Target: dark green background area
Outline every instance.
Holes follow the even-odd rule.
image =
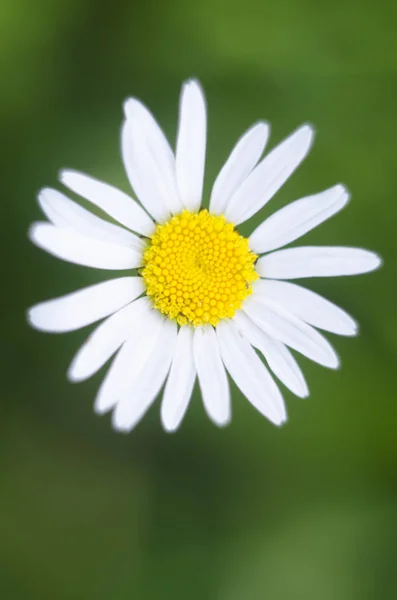
[[[2,304],[0,518],[0,596],[7,600],[114,600],[167,598],[201,600],[313,599],[330,600],[393,599],[397,597],[397,424],[396,393],[397,315],[396,311],[397,71],[396,4],[387,0],[300,1],[218,0],[183,1],[3,0],[0,5],[0,108],[2,159]],[[66,369],[88,330],[53,337],[28,329],[24,314],[27,306],[107,278],[111,274],[64,263],[33,247],[25,237],[29,223],[41,217],[35,198],[40,187],[56,184],[58,169],[71,166],[129,190],[118,152],[122,100],[133,94],[149,105],[174,142],[180,82],[191,76],[199,77],[206,91],[209,117],[206,193],[236,139],[254,120],[265,119],[272,123],[271,147],[305,120],[315,124],[318,137],[309,158],[275,198],[241,230],[246,234],[263,218],[287,202],[343,181],[353,195],[348,209],[306,236],[303,243],[356,245],[379,251],[386,265],[378,272],[354,278],[312,280],[304,283],[347,309],[361,324],[358,339],[329,337],[342,357],[342,369],[334,373],[299,357],[310,387],[311,397],[301,401],[283,389],[290,420],[280,430],[261,418],[233,386],[233,422],[221,431],[208,422],[197,392],[180,430],[172,436],[161,431],[158,401],[135,431],[126,436],[112,432],[109,416],[95,417],[91,406],[104,369],[90,381],[76,386],[66,382]]]

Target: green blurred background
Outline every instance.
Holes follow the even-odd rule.
[[[397,598],[397,418],[395,384],[397,339],[396,286],[396,188],[397,8],[390,0],[297,1],[221,0],[182,1],[2,0],[0,7],[0,112],[3,158],[2,248],[4,275],[2,322],[2,456],[0,472],[0,596],[5,599],[76,600],[181,598],[217,600],[294,599],[348,600]],[[260,117],[272,122],[271,147],[305,120],[314,123],[319,134],[310,157],[276,197],[242,231],[246,234],[263,217],[291,200],[343,181],[354,194],[348,209],[305,237],[305,243],[355,245],[377,250],[385,259],[383,270],[363,277],[303,282],[349,310],[361,323],[359,339],[331,337],[342,358],[342,369],[335,373],[301,359],[312,394],[302,401],[284,390],[290,421],[280,430],[271,425],[233,388],[233,424],[220,431],[206,418],[197,393],[180,430],[172,436],[161,431],[158,401],[140,425],[128,437],[112,432],[109,416],[98,418],[91,406],[104,371],[78,387],[66,382],[65,371],[87,330],[55,337],[29,330],[23,313],[29,305],[107,278],[110,274],[63,263],[28,244],[26,233],[29,223],[41,217],[34,197],[41,186],[55,185],[61,167],[74,167],[129,190],[118,152],[122,100],[135,94],[151,107],[173,142],[177,123],[177,101],[182,80],[191,76],[200,77],[208,97],[209,123],[206,193],[237,137]]]

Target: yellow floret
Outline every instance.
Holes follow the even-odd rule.
[[[171,219],[163,225],[158,225],[144,253],[144,264],[142,275],[146,284],[147,292],[155,307],[170,318],[176,320],[180,326],[188,324],[196,326],[209,323],[215,326],[222,318],[233,317],[236,310],[240,309],[245,298],[252,293],[252,282],[259,278],[254,266],[257,257],[249,248],[248,240],[240,235],[224,217],[209,214],[207,210],[202,210],[198,214],[185,211]]]

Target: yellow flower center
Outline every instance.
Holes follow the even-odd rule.
[[[252,293],[252,282],[259,278],[253,266],[258,256],[250,251],[247,239],[241,236],[224,217],[209,214],[207,210],[202,210],[198,214],[185,211],[171,219],[163,225],[158,225],[144,254],[144,264],[142,275],[146,284],[147,292],[155,307],[171,319],[176,319],[179,325],[192,324],[196,326],[209,323],[215,326],[222,318],[233,317],[237,309],[241,308],[244,299]]]

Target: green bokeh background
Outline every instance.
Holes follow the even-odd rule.
[[[0,493],[0,597],[5,599],[76,600],[180,598],[218,600],[294,599],[351,600],[397,598],[397,417],[395,388],[397,337],[396,288],[396,187],[397,8],[390,0],[297,1],[221,0],[182,1],[4,0],[0,3],[0,116],[2,136],[2,323],[2,395]],[[284,203],[343,181],[353,193],[348,209],[306,236],[305,243],[357,245],[379,251],[386,264],[378,273],[357,277],[303,282],[343,306],[361,322],[359,339],[330,337],[342,358],[342,369],[335,373],[301,359],[312,394],[302,401],[283,389],[290,420],[281,430],[270,425],[233,389],[233,424],[221,431],[208,422],[197,393],[180,430],[172,436],[161,431],[158,401],[135,431],[126,437],[112,431],[109,417],[95,417],[91,405],[104,371],[78,387],[66,382],[65,371],[74,353],[89,333],[85,330],[56,337],[29,330],[23,313],[29,305],[107,278],[110,274],[60,262],[32,246],[25,237],[29,222],[41,218],[35,197],[41,186],[55,185],[61,167],[74,167],[129,190],[118,152],[122,99],[135,94],[151,107],[172,141],[175,137],[180,82],[193,75],[200,78],[207,94],[209,123],[206,193],[238,135],[260,117],[272,122],[271,147],[304,121],[315,123],[318,134],[311,156],[271,202],[242,229],[243,233]]]

